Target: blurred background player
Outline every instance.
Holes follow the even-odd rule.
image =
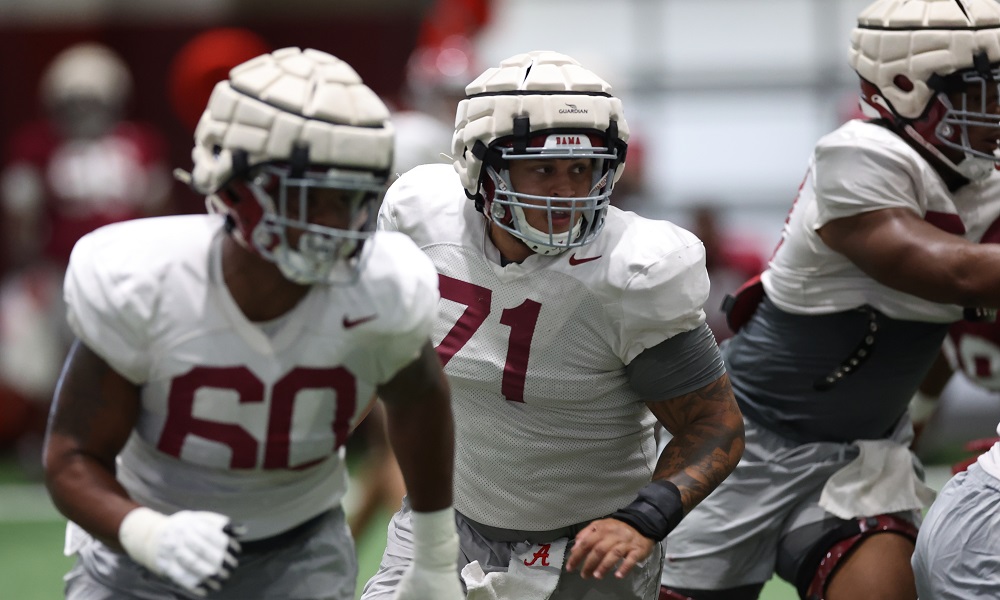
[[[97,43],[81,43],[65,49],[52,60],[41,79],[40,97],[45,117],[23,125],[6,144],[3,169],[0,173],[0,221],[2,225],[6,275],[0,283],[0,392],[27,402],[18,443],[22,466],[28,474],[40,474],[39,450],[45,418],[58,373],[72,336],[65,325],[61,288],[63,274],[72,247],[81,236],[105,224],[169,211],[169,177],[164,159],[165,148],[160,133],[147,124],[126,119],[132,83],[128,67],[114,51]]]
[[[459,101],[464,98],[465,85],[480,72],[470,40],[463,35],[453,34],[432,45],[418,46],[408,58],[403,94],[403,106],[393,113],[393,122],[397,129],[393,173],[399,176],[419,164],[448,163],[454,126],[455,111]]]
[[[708,299],[705,304],[706,321],[712,330],[718,342],[722,342],[733,334],[726,321],[726,315],[722,308],[723,302],[727,295],[734,293],[744,282],[760,273],[766,263],[764,259],[759,253],[756,245],[724,228],[719,217],[725,212],[709,200],[699,202],[691,211],[692,218],[691,231],[704,243],[706,255],[706,265],[711,285]]]
[[[934,492],[923,484],[923,468],[908,448],[913,436],[907,405],[938,353],[950,324],[1000,306],[1000,245],[986,243],[1000,216],[1000,176],[996,172],[1000,109],[997,83],[1000,63],[1000,4],[992,0],[878,0],[861,12],[851,38],[850,63],[859,76],[867,120],[851,120],[818,141],[779,246],[757,286],[746,288],[729,315],[738,332],[724,345],[723,353],[746,424],[746,453],[732,475],[676,528],[667,541],[666,598],[754,599],[774,572],[797,587],[801,597],[831,600],[911,600],[917,597],[910,561],[922,509],[930,503]]]
[[[390,173],[393,133],[387,109],[347,63],[321,51],[286,48],[242,64],[217,85],[195,131],[194,171],[183,176],[206,197],[210,213],[136,220],[104,227],[82,238],[73,249],[65,285],[68,319],[76,337],[56,393],[45,448],[46,483],[55,505],[70,520],[65,551],[78,559],[67,579],[66,598],[278,598],[354,599],[358,561],[340,502],[347,484],[343,445],[378,393],[385,402],[387,419],[413,504],[418,557],[392,598],[459,600],[462,590],[453,567],[458,541],[451,506],[453,439],[448,387],[429,337],[437,311],[436,275],[429,260],[404,236],[374,232],[374,217]]]
[[[168,207],[169,176],[163,160],[164,150],[161,135],[146,125],[125,120],[133,80],[123,60],[109,48],[95,43],[82,43],[63,50],[51,63],[42,78],[40,94],[47,118],[25,125],[8,143],[2,186],[8,262],[15,268],[43,258],[63,267],[76,240],[96,227],[120,220],[163,213]]]
[[[996,397],[1000,389],[1000,324],[995,321],[977,322],[963,321],[955,324],[950,328],[940,354],[921,383],[910,404],[910,412],[914,425],[915,435],[914,446],[919,449],[926,440],[924,432],[928,430],[933,437],[935,425],[940,428],[948,424],[941,420],[949,420],[966,425],[959,441],[964,444],[964,449],[975,454],[953,465],[952,474],[961,472],[977,459],[979,454],[990,449],[999,438],[993,437],[970,439],[969,425],[961,422],[968,419],[982,420],[983,416],[977,413],[964,415],[954,406],[979,389],[989,392],[994,409],[1000,407],[1000,398]],[[948,408],[955,408],[952,414],[948,414]],[[937,434],[947,436],[947,432]]]

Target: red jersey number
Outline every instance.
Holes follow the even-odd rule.
[[[508,401],[524,403],[524,392],[531,342],[541,309],[541,304],[526,298],[519,306],[501,311],[500,323],[510,328],[507,351],[501,384],[501,392]],[[443,366],[466,344],[487,319],[491,310],[492,293],[490,289],[443,275],[438,275],[441,297],[466,306],[465,310],[436,348]]]
[[[289,459],[294,408],[299,392],[308,389],[326,389],[332,391],[336,400],[333,422],[331,423],[332,449],[336,450],[346,442],[352,417],[356,408],[356,380],[350,372],[342,367],[318,369],[298,367],[289,372],[272,386],[266,439],[262,464],[258,458],[259,441],[239,424],[219,422],[196,417],[194,411],[196,393],[203,387],[234,391],[240,404],[263,403],[265,398],[265,384],[246,367],[197,367],[172,381],[168,397],[167,417],[158,445],[159,450],[179,459],[187,436],[195,436],[228,446],[231,451],[230,469],[262,468],[267,469],[292,469]],[[295,465],[297,469],[313,465],[323,459],[316,459],[305,464]]]

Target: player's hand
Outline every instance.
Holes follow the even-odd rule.
[[[656,543],[651,539],[644,536],[631,526],[617,519],[607,518],[593,521],[582,531],[577,534],[566,565],[566,570],[571,572],[578,569],[581,577],[585,579],[591,576],[599,580],[614,569],[615,577],[621,578],[626,576],[636,564],[650,556]]]
[[[964,451],[976,453],[972,457],[965,459],[953,465],[951,470],[953,475],[963,472],[973,463],[977,461],[979,456],[990,449],[996,442],[1000,441],[1000,438],[994,437],[990,438],[983,438],[970,441],[963,446]]]
[[[148,569],[199,596],[205,596],[209,590],[218,590],[238,564],[239,542],[234,538],[238,534],[230,524],[230,518],[217,513],[201,511],[182,511],[168,516],[141,506],[129,513],[119,528],[119,540],[129,556]]]
[[[459,545],[453,508],[448,508],[430,512],[412,512],[414,556],[413,561],[396,589],[393,600],[462,600],[466,597],[459,579],[458,561]]]

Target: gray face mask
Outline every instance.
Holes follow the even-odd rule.
[[[384,181],[370,173],[334,169],[294,178],[282,167],[266,166],[247,184],[249,189],[265,209],[263,218],[254,230],[252,243],[260,255],[275,263],[287,279],[303,285],[322,284],[349,284],[355,282],[362,267],[362,245],[369,243],[374,231],[374,217],[384,191]],[[343,191],[343,201],[348,207],[347,223],[344,228],[316,224],[309,213],[309,190],[328,188]],[[293,230],[299,231],[297,242],[293,244],[289,234]]]
[[[997,113],[996,99],[1000,94],[1000,68],[988,72],[984,66],[984,71],[972,70],[962,73],[961,77],[966,90],[958,98],[958,106],[954,106],[950,98],[942,93],[938,95],[938,101],[947,109],[935,129],[935,134],[942,145],[961,152],[964,158],[956,164],[949,164],[956,172],[972,181],[980,181],[989,177],[1000,160],[995,142],[992,149],[984,150],[975,147],[969,133],[971,128],[994,130],[996,138],[1000,138],[1000,117]]]

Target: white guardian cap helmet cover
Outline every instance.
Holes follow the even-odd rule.
[[[228,80],[218,83],[196,128],[191,186],[207,196],[209,210],[227,215],[235,240],[276,264],[288,279],[303,284],[352,281],[360,268],[361,247],[374,231],[374,217],[385,189],[393,154],[393,131],[386,106],[347,63],[329,54],[311,49],[286,48],[257,57],[232,69]],[[341,229],[310,222],[307,200],[310,188],[331,188],[349,191],[350,227]],[[287,233],[290,228],[301,230],[297,247],[291,247]]]
[[[987,96],[995,97],[1000,76],[1000,5],[996,0],[877,0],[863,11],[852,34],[849,61],[862,80],[862,107],[868,117],[888,119],[955,171],[972,180],[982,179],[991,173],[998,158],[995,153],[972,148],[968,133],[969,126],[997,128],[1000,138],[1000,117],[987,106]],[[964,158],[956,164],[937,150],[935,144],[962,151]],[[961,100],[956,106],[949,97],[959,92]]]
[[[612,190],[623,170],[629,133],[620,100],[611,94],[611,85],[570,57],[556,52],[535,51],[514,56],[489,69],[466,87],[466,98],[458,104],[453,145],[454,164],[468,196],[493,223],[520,239],[535,253],[550,255],[590,243],[602,229]],[[594,175],[590,192],[586,197],[571,198],[528,195],[515,190],[509,176],[509,161],[535,159],[574,159],[583,157],[594,160]],[[528,225],[524,210],[547,210],[550,231],[542,231]],[[563,233],[551,233],[552,214],[570,212],[571,229]]]

